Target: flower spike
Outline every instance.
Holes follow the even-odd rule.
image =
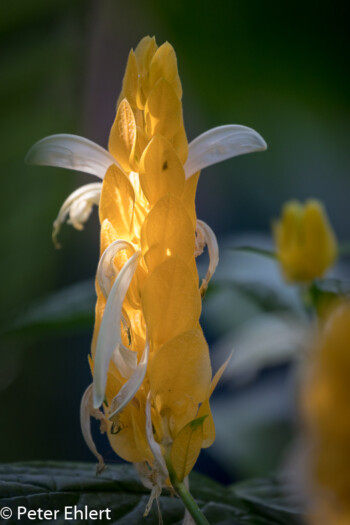
[[[45,137],[34,144],[27,153],[25,160],[28,164],[58,167],[79,171],[91,174],[103,179],[108,168],[111,164],[115,164],[120,168],[119,164],[109,152],[97,144],[85,138],[79,136],[68,134],[56,134]]]
[[[112,288],[108,298],[100,329],[96,348],[94,372],[94,408],[99,408],[104,399],[108,367],[114,351],[118,344],[122,343],[120,326],[123,302],[133,276],[137,268],[141,254],[139,250],[129,259],[120,272]]]
[[[226,125],[214,128],[200,135],[189,144],[189,149],[188,158],[184,166],[186,179],[204,168],[230,158],[244,154],[267,149],[267,145],[263,138],[255,131],[248,127],[240,125]]]
[[[90,363],[94,383],[84,395],[81,410],[82,429],[89,448],[97,457],[102,468],[102,460],[92,440],[89,419],[91,414],[107,424],[107,435],[113,449],[122,459],[135,464],[144,485],[152,490],[145,511],[146,516],[156,500],[160,519],[159,496],[165,486],[181,497],[187,509],[185,524],[209,525],[190,493],[185,480],[202,448],[210,446],[215,438],[215,427],[208,400],[226,364],[212,377],[209,349],[199,322],[203,296],[218,263],[219,253],[216,237],[210,227],[196,217],[195,196],[199,173],[203,168],[241,154],[267,149],[266,143],[257,132],[244,126],[230,125],[215,128],[199,136],[188,145],[182,110],[182,89],[174,50],[168,42],[158,47],[154,37],[145,37],[130,53],[108,145],[109,152],[88,140],[72,135],[56,135],[45,138],[33,146],[27,156],[27,162],[68,168],[93,174],[103,180],[102,184],[91,184],[72,194],[64,203],[55,222],[54,238],[66,218],[80,230],[90,214],[93,204],[98,204],[101,227],[101,255],[96,278],[96,313]],[[208,246],[209,266],[200,288],[196,258],[200,253]],[[101,405],[104,415],[98,410]]]

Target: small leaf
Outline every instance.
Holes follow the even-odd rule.
[[[178,478],[181,481],[187,476],[192,469],[199,455],[203,440],[203,423],[207,415],[204,415],[189,422],[176,436],[171,449],[171,462]]]

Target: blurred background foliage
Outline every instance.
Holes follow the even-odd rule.
[[[59,169],[24,166],[23,157],[32,144],[46,135],[62,132],[80,134],[106,146],[128,52],[145,34],[155,35],[159,44],[168,39],[176,50],[184,92],[184,116],[189,140],[211,127],[232,122],[253,127],[262,134],[270,147],[266,153],[239,157],[206,170],[201,176],[197,199],[198,217],[209,223],[218,235],[222,256],[216,279],[205,300],[203,316],[204,328],[212,348],[215,367],[227,356],[232,346],[239,347],[226,379],[212,402],[218,431],[216,445],[199,459],[199,468],[224,482],[266,473],[284,464],[297,429],[296,368],[291,364],[301,339],[284,336],[283,322],[295,337],[305,320],[298,292],[282,283],[276,263],[251,254],[240,254],[228,249],[235,244],[258,244],[271,248],[270,219],[279,215],[281,205],[286,199],[315,197],[324,201],[334,228],[341,240],[350,239],[348,196],[350,192],[349,161],[349,36],[345,2],[284,2],[183,0],[175,2],[149,1],[18,0],[1,5],[0,28],[1,54],[1,210],[1,295],[0,404],[1,410],[0,461],[39,459],[92,460],[80,434],[78,413],[81,395],[90,381],[87,361],[93,322],[93,279],[98,257],[98,224],[96,212],[81,233],[65,226],[59,236],[64,248],[56,252],[51,241],[52,220],[67,195],[90,177]],[[271,359],[259,364],[258,341],[267,340]],[[103,438],[100,443],[107,461],[117,461]],[[346,276],[349,270],[344,262],[334,273]]]

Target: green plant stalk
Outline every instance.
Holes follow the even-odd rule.
[[[184,482],[179,480],[173,467],[170,458],[169,452],[165,457],[167,468],[169,473],[169,477],[173,487],[178,495],[182,500],[186,508],[191,515],[197,525],[210,525],[203,513],[202,513],[193,497],[185,485]]]

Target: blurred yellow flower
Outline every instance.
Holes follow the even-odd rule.
[[[135,464],[144,484],[152,489],[151,501],[159,495],[162,487],[169,484],[169,479],[181,482],[189,474],[202,448],[210,446],[215,438],[215,429],[209,403],[210,396],[224,370],[224,365],[212,379],[208,346],[199,323],[201,311],[201,298],[218,263],[218,248],[215,236],[210,227],[196,218],[195,196],[199,173],[202,168],[236,155],[267,149],[264,140],[252,129],[236,125],[221,126],[204,133],[188,145],[183,122],[181,98],[182,92],[175,53],[169,42],[158,47],[154,38],[145,37],[129,55],[115,119],[109,137],[109,152],[85,139],[69,135],[57,135],[43,139],[33,146],[26,159],[32,163],[68,167],[94,174],[103,179],[103,183],[85,186],[70,196],[63,205],[53,227],[55,237],[62,222],[68,217],[72,225],[80,229],[89,216],[93,204],[99,203],[101,258],[97,269],[96,286],[97,298],[95,323],[90,363],[94,381],[84,395],[81,407],[81,421],[85,439],[103,468],[103,462],[92,440],[90,430],[90,415],[101,420],[112,447],[120,457]],[[208,271],[200,287],[195,257],[201,254],[207,244],[210,261]]]
[[[273,224],[273,230],[277,254],[285,279],[290,282],[309,282],[316,278],[322,277],[326,271],[334,264],[337,256],[337,241],[322,203],[316,200],[308,200],[304,205],[296,201],[290,201],[283,206],[281,219]]]
[[[350,523],[350,416],[349,412],[350,396],[350,304],[346,303],[338,307],[331,315],[326,323],[311,355],[311,367],[310,374],[306,381],[302,399],[306,423],[311,443],[311,478],[314,499],[309,520],[313,525],[346,525]]]

